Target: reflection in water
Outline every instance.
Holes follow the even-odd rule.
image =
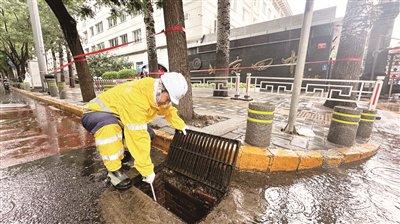
[[[400,223],[400,138],[398,134],[400,127],[400,116],[383,112],[382,120],[377,122],[375,126],[374,140],[381,145],[377,155],[365,162],[344,167],[322,171],[310,171],[299,173],[283,173],[270,175],[262,174],[237,174],[234,178],[230,195],[235,202],[236,207],[231,214],[239,215],[231,219],[247,223],[386,223]]]
[[[11,166],[17,164],[26,162],[53,155],[58,155],[64,152],[75,149],[84,148],[93,145],[93,139],[91,135],[85,131],[81,125],[78,117],[69,114],[55,108],[30,99],[25,98],[16,94],[3,96],[0,99],[0,148],[2,149],[0,153],[0,168]]]

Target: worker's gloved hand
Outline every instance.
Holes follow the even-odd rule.
[[[154,172],[149,175],[143,178],[143,181],[148,183],[151,184],[152,184],[155,178],[155,173]]]
[[[181,130],[184,135],[188,134],[186,132],[186,128],[184,128]]]
[[[186,129],[186,127],[181,130],[176,129],[176,131],[181,132],[182,132],[183,135],[186,135],[187,134]]]

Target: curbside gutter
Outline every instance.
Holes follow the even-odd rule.
[[[240,170],[247,171],[270,172],[280,172],[297,171],[330,167],[335,167],[363,160],[371,157],[376,154],[379,146],[371,143],[357,144],[351,147],[335,148],[324,150],[302,151],[296,151],[280,148],[262,148],[253,146],[246,144],[242,145],[238,157],[236,166]],[[69,112],[78,116],[82,116],[83,112],[82,107],[60,100],[53,98],[49,96],[45,96],[12,87],[12,90],[19,93],[46,103],[65,111]],[[155,130],[156,138],[152,144],[156,148],[167,155],[169,146],[172,141],[173,135],[161,130]]]

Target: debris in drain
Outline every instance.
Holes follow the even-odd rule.
[[[156,177],[153,183],[157,202],[188,223],[196,223],[202,220],[221,200],[226,193],[237,158],[239,147],[239,141],[188,130],[187,135],[176,133],[170,147],[169,153],[166,160],[166,164],[156,168]],[[137,176],[133,180],[134,185],[145,193],[152,198],[152,193],[149,184],[143,182],[141,176]]]
[[[203,184],[187,178],[165,167],[163,170],[159,171],[156,175],[155,181],[153,183],[156,197],[159,204],[166,208],[187,223],[196,223],[203,219],[221,199],[223,195],[217,191],[213,191]],[[152,196],[150,185],[142,181],[140,176],[134,178],[134,185],[150,197]]]

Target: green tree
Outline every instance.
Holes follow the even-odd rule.
[[[155,73],[158,71],[158,67],[157,50],[156,46],[154,22],[153,14],[154,12],[153,7],[152,0],[100,0],[99,2],[104,5],[112,7],[111,13],[118,14],[125,12],[134,15],[138,13],[142,13],[146,29],[146,38],[148,58],[148,65],[150,73]],[[152,75],[153,77],[157,77],[157,75]],[[160,5],[160,1],[156,2]]]
[[[30,26],[29,16],[27,6],[24,2],[20,1],[14,1],[0,0],[0,49],[9,59],[15,66],[20,81],[24,79],[24,75],[26,71],[26,61],[30,58],[31,54],[31,49],[33,45],[33,41]]]
[[[230,9],[229,11],[230,5],[229,0],[218,0],[218,14],[217,19],[218,23],[217,30],[217,35],[216,58],[216,76],[221,77],[228,77],[229,73],[229,70],[219,70],[217,69],[229,68],[229,46],[230,24]],[[228,96],[227,80],[222,83],[217,83],[216,88],[213,94],[215,96]]]
[[[187,49],[186,33],[183,31],[178,32],[167,32],[166,35],[168,55],[170,71],[179,72],[183,74],[186,79],[188,83],[188,91],[186,95],[180,101],[179,106],[179,112],[183,119],[187,121],[193,119],[195,115],[193,108],[191,80],[189,69]],[[184,27],[184,17],[182,0],[163,0],[164,20],[166,28],[178,25]]]
[[[334,65],[332,75],[332,79],[358,80],[361,73],[361,65],[369,29],[371,25],[372,17],[372,0],[348,0],[345,15],[343,19],[342,32],[341,30],[340,41],[337,53],[336,62]],[[323,104],[326,106],[332,108],[337,105],[344,106],[356,107],[356,103],[328,100]],[[332,98],[345,99],[352,99],[356,96],[346,97],[341,97],[337,92],[333,92]],[[357,61],[349,61],[348,58],[355,58],[360,59]]]
[[[3,51],[0,51],[0,71],[1,77],[5,78],[4,77],[4,76],[11,77],[12,73],[11,67],[10,66],[7,61],[9,59]]]
[[[98,77],[102,76],[105,72],[110,71],[118,71],[124,69],[132,68],[133,65],[134,64],[122,58],[112,57],[106,54],[99,54],[101,55],[96,55],[92,57],[88,60],[89,68],[92,75]]]
[[[62,0],[45,0],[57,18],[69,47],[72,54],[75,57],[84,53],[78,32],[76,26],[77,26],[77,22],[68,10],[66,5],[80,5],[75,1],[65,1],[65,5]],[[78,59],[75,64],[77,70],[83,101],[87,102],[96,97],[95,93],[92,76],[90,74],[89,68],[85,57],[83,57]],[[84,6],[83,9],[87,9]]]

